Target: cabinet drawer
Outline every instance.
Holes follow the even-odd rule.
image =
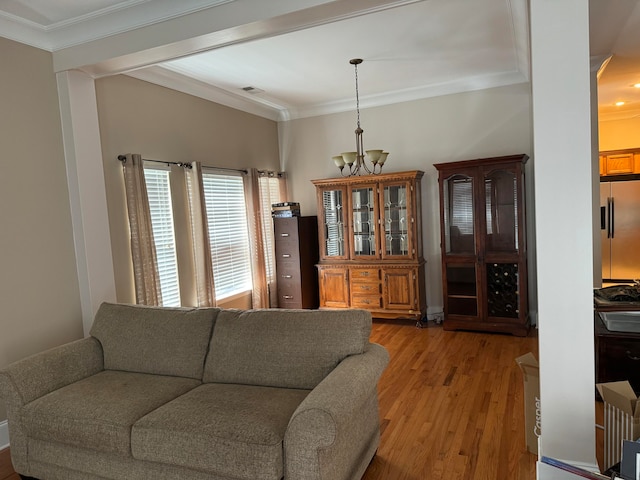
[[[353,295],[351,298],[351,306],[354,308],[364,308],[362,309],[380,308],[382,305],[382,300],[380,295]]]
[[[298,218],[293,217],[291,218],[281,218],[274,222],[274,232],[276,243],[284,240],[292,240],[297,243],[298,241]]]
[[[280,249],[276,248],[276,263],[277,267],[283,268],[287,265],[292,265],[292,268],[298,268],[300,260],[299,252],[295,250],[291,249]]]
[[[380,269],[366,269],[354,268],[350,269],[350,273],[351,279],[354,283],[359,280],[362,281],[380,281]]]
[[[352,282],[351,286],[351,290],[352,294],[381,294],[381,284],[378,282]]]

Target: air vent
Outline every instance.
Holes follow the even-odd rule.
[[[247,87],[242,87],[242,90],[246,92],[246,93],[253,94],[263,93],[265,91],[252,86],[245,86]]]

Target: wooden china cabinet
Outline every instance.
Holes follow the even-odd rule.
[[[517,155],[439,164],[434,165],[439,172],[442,268],[444,303],[444,330],[462,329],[508,333],[520,336],[526,336],[530,323],[528,312],[524,182],[524,166],[529,156]]]
[[[360,308],[368,310],[377,318],[421,318],[426,314],[425,271],[421,231],[421,171],[326,179],[313,181],[317,191],[320,258],[318,269],[320,296],[320,308]]]

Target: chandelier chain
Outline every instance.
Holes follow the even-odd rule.
[[[356,99],[357,119],[357,127],[360,128],[360,120],[359,101],[359,97],[358,78],[358,63],[354,64],[355,72],[355,77],[356,95]]]

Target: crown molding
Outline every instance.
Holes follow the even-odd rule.
[[[133,30],[232,2],[236,0],[182,0],[178,3],[174,0],[155,0],[151,2],[144,0],[131,0],[111,7],[105,8],[91,13],[48,25],[39,24],[4,12],[0,12],[0,28],[1,36],[51,52]]]
[[[281,109],[274,105],[265,105],[255,101],[250,101],[242,96],[237,95],[212,85],[186,76],[159,66],[155,66],[126,73],[128,76],[207,100],[268,119],[276,121],[280,120],[285,114]]]
[[[198,97],[275,121],[285,121],[352,111],[354,107],[353,99],[343,100],[329,103],[310,105],[295,109],[288,105],[278,104],[275,100],[266,98],[260,94],[254,96],[250,94],[240,95],[186,76],[164,67],[155,66],[126,73],[126,75],[148,82]],[[449,82],[361,97],[360,102],[361,108],[370,108],[434,97],[488,89],[528,82],[527,76],[518,70],[489,75],[459,79]]]

